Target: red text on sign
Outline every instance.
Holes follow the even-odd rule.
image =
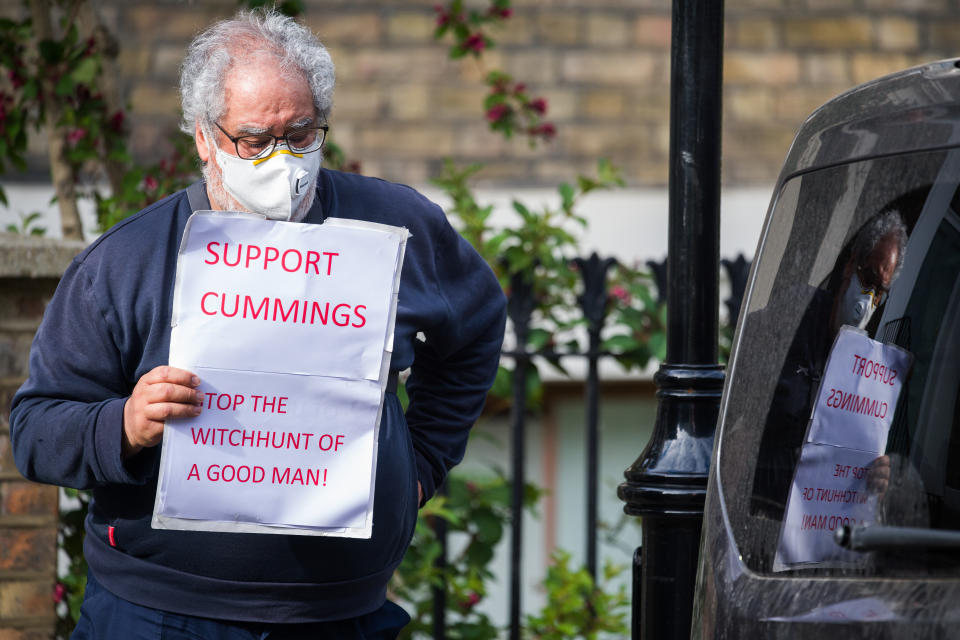
[[[888,367],[882,363],[855,354],[852,374],[877,381],[892,386],[897,376],[897,370]]]
[[[831,503],[847,503],[862,504],[868,501],[869,496],[862,491],[846,489],[823,487],[805,487],[801,490],[804,500]]]
[[[267,476],[265,469],[259,466],[239,465],[240,466],[212,464],[205,471],[205,478],[211,482],[239,483],[244,484],[251,483],[258,484],[264,482]],[[282,469],[273,466],[270,478],[272,484],[327,486],[327,469],[293,468],[286,467]],[[197,464],[192,464],[186,480],[202,480]]]
[[[246,397],[242,394],[229,394],[207,393],[206,398],[206,408],[236,412],[238,408],[246,402]],[[288,397],[259,395],[251,395],[253,412],[286,414]]]
[[[327,326],[331,321],[334,326],[361,328],[366,324],[366,305],[336,304],[331,307],[331,303],[307,300],[288,300],[266,297],[255,299],[248,295],[220,293],[209,291],[202,295],[200,301],[201,312],[206,315],[278,322]]]
[[[206,245],[208,256],[203,262],[210,265],[222,264],[228,267],[239,267],[247,269],[261,267],[264,271],[272,266],[280,268],[284,271],[291,273],[297,272],[332,275],[333,258],[339,256],[338,252],[308,250],[304,252],[297,249],[281,249],[271,246],[262,247],[255,244],[237,244],[231,257],[230,243],[223,243],[212,241]]]
[[[872,416],[881,419],[886,419],[889,409],[889,404],[866,396],[834,388],[830,388],[830,394],[825,402],[826,406],[846,411],[863,415]]]
[[[296,468],[292,469],[288,467],[281,469],[274,466],[272,476],[272,484],[301,485],[309,485],[320,486],[321,484],[326,487],[327,473],[327,469],[306,469]]]
[[[852,476],[857,479],[861,479],[867,474],[867,467],[862,467],[850,465],[836,464],[835,465],[834,477],[846,478]]]

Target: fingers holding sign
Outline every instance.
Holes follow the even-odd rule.
[[[886,455],[882,455],[874,460],[868,468],[867,477],[867,487],[870,492],[883,496],[887,490],[890,482],[891,474],[891,466],[890,457]]]
[[[144,448],[155,446],[161,442],[165,419],[188,418],[199,415],[204,395],[195,388],[200,384],[199,378],[190,372],[185,370],[167,366],[159,366],[144,374],[137,383],[131,395],[126,401],[123,414],[122,455],[125,460]]]

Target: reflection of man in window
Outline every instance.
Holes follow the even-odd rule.
[[[902,266],[907,235],[901,216],[896,210],[888,210],[869,220],[839,257],[825,288],[817,289],[806,310],[789,349],[776,387],[761,442],[754,482],[751,510],[781,519],[791,480],[824,367],[834,340],[841,326],[848,325],[865,329],[877,309],[884,301]]]
[[[834,336],[842,325],[865,328],[875,310],[884,300],[902,264],[906,237],[906,231],[898,213],[894,211],[889,211],[874,218],[866,224],[856,237],[851,248],[851,256],[844,268],[839,290],[841,294],[835,301],[830,324]]]

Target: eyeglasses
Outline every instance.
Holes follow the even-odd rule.
[[[888,287],[884,285],[882,277],[878,274],[874,268],[870,266],[861,265],[857,267],[857,274],[861,285],[865,291],[870,291],[873,293],[874,305],[878,305],[885,301],[888,291]]]
[[[329,128],[327,124],[316,127],[305,127],[293,129],[280,136],[269,134],[246,135],[235,137],[226,132],[219,123],[213,122],[217,127],[235,146],[238,157],[251,160],[266,157],[271,155],[279,142],[283,142],[289,150],[298,153],[309,153],[319,150],[322,146]]]

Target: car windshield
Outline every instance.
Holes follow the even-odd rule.
[[[860,161],[811,171],[785,181],[769,217],[740,327],[725,404],[719,462],[721,489],[737,545],[746,564],[757,572],[854,572],[860,575],[956,571],[960,554],[924,545],[857,551],[841,548],[834,540],[835,529],[898,527],[924,531],[960,529],[960,194],[960,150],[942,150]]]

